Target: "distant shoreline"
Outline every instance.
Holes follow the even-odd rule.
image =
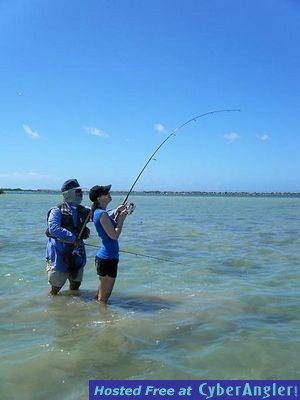
[[[232,191],[234,192],[228,191],[160,191],[133,191],[130,195],[143,196],[147,195],[156,196],[187,196],[210,197],[296,197],[300,197],[300,192],[262,192]],[[60,190],[42,189],[32,189],[10,188],[0,188],[0,194],[11,193],[27,193],[50,194],[61,194]],[[124,191],[112,191],[113,194],[118,195],[122,195],[126,196],[128,192]]]

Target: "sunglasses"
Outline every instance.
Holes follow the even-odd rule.
[[[75,193],[80,194],[82,193],[82,189],[75,189]]]

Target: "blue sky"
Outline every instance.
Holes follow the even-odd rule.
[[[299,123],[300,99],[300,6],[296,0],[80,0],[2,0],[0,4],[0,100],[1,108],[0,131],[1,142],[0,187],[43,188],[59,189],[64,180],[76,177],[82,186],[88,188],[96,184],[112,184],[114,190],[127,190],[153,151],[173,129],[195,116],[212,110],[238,108],[242,111],[209,115],[187,125],[166,143],[151,162],[137,184],[136,190],[300,191]]]

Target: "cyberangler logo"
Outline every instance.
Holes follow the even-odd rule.
[[[240,400],[244,398],[260,399],[261,400],[270,398],[277,399],[284,398],[284,400],[297,397],[298,393],[298,386],[294,385],[284,384],[275,382],[271,384],[264,384],[264,381],[246,382],[245,381],[237,383],[236,381],[235,385],[229,385],[224,382],[205,382],[199,385],[199,394],[207,400],[212,399],[225,399],[234,398]]]

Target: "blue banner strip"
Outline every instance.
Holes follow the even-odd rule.
[[[89,380],[89,400],[117,400],[121,399],[132,400],[180,400],[266,400],[294,400],[298,399],[300,384],[300,380],[196,380]]]

